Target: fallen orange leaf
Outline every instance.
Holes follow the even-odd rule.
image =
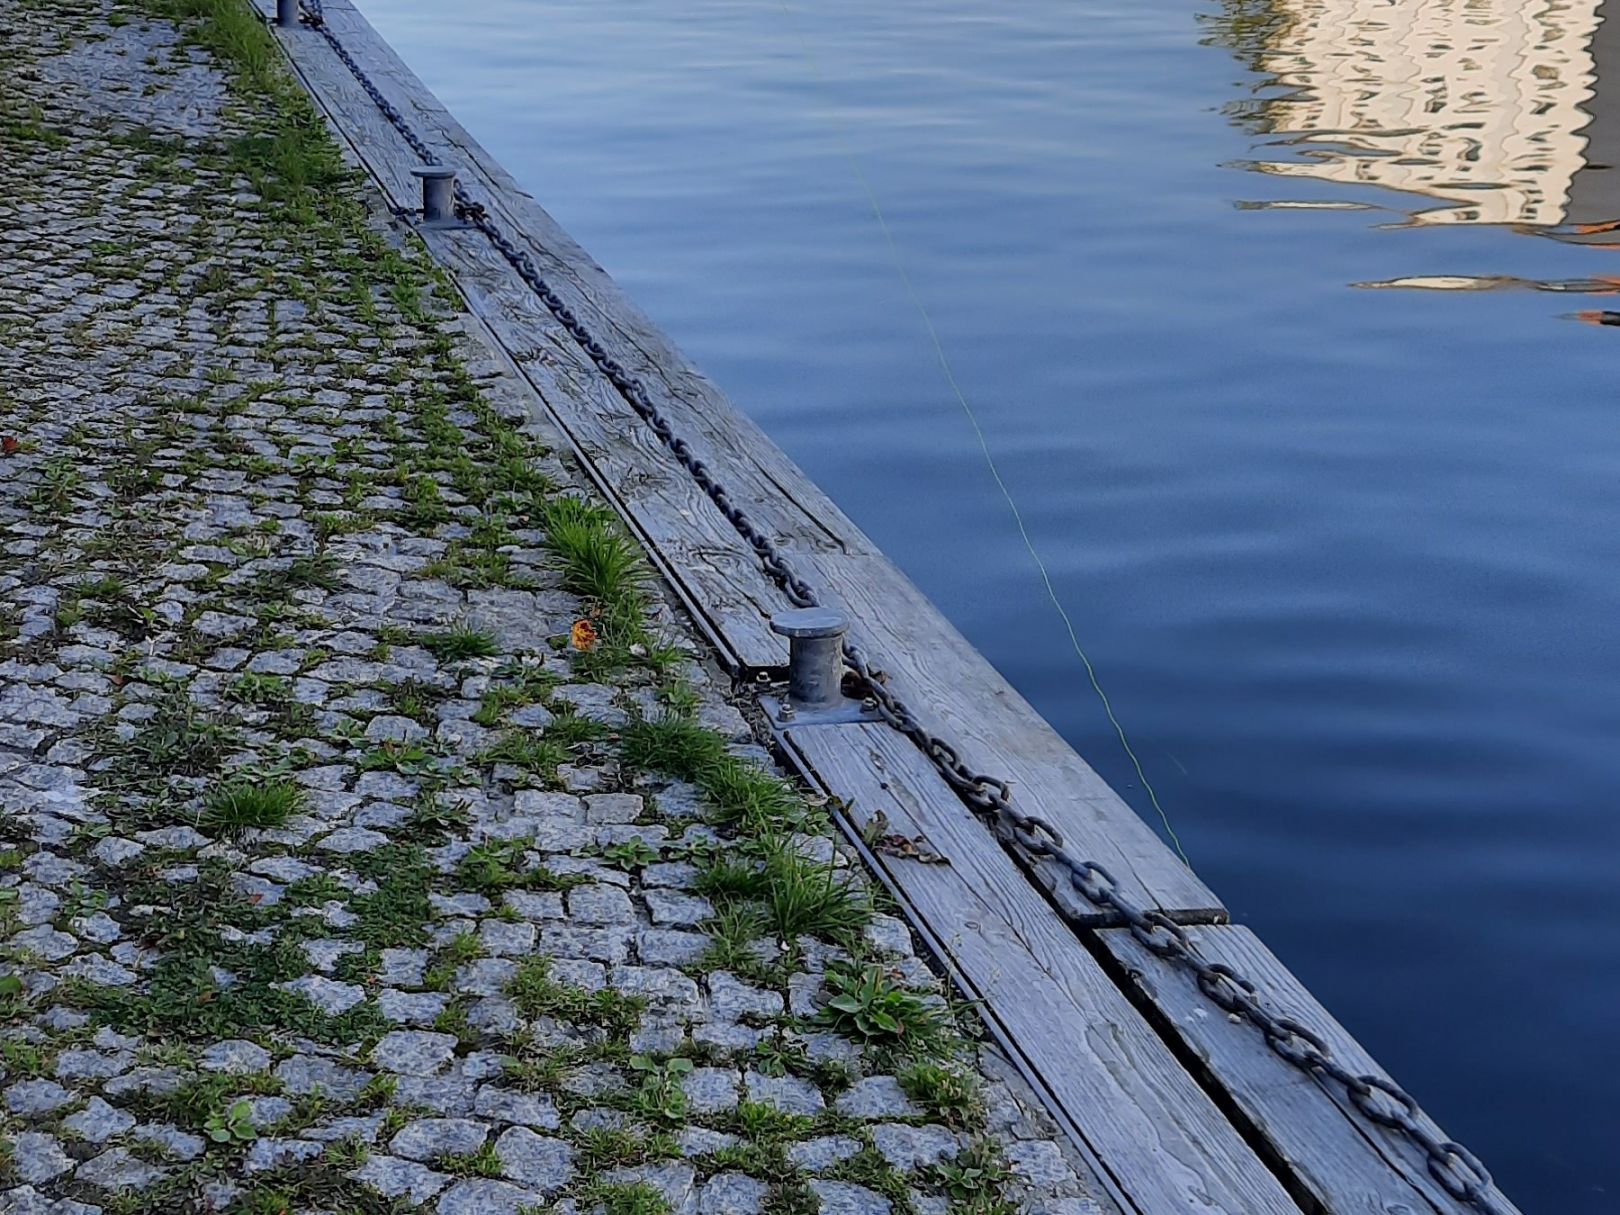
[[[579,619],[573,625],[571,630],[570,639],[573,648],[580,651],[589,651],[594,647],[598,639],[597,631],[587,619]]]
[[[0,454],[11,455],[19,451],[21,447],[20,441],[13,435],[0,436]]]

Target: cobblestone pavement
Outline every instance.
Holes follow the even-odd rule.
[[[21,190],[0,198],[0,921],[0,1214],[192,1212],[682,1213],[1077,1215],[1102,1209],[1009,1067],[969,1035],[909,938],[833,840],[823,814],[774,773],[743,716],[606,511],[592,504],[457,316],[455,298],[345,167],[238,0],[174,0],[174,11],[51,0],[0,0],[0,144]]]

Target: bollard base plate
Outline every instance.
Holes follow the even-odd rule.
[[[776,729],[780,730],[798,726],[875,723],[881,720],[876,710],[866,708],[861,701],[842,697],[839,702],[826,708],[809,709],[793,705],[785,714],[786,698],[778,695],[764,695],[759,698],[759,703]]]

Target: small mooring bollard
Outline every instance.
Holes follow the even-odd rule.
[[[276,24],[283,29],[296,27],[299,22],[299,0],[277,0],[276,7]]]
[[[771,619],[772,631],[788,638],[790,644],[788,694],[783,716],[795,716],[800,712],[824,712],[843,708],[847,702],[841,691],[842,675],[842,641],[848,627],[846,618],[835,610],[817,607],[782,611]]]
[[[454,214],[454,197],[456,170],[448,166],[430,165],[412,169],[412,174],[422,180],[423,216],[423,227],[440,228],[459,226]]]

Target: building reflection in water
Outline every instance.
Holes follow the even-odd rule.
[[[1271,175],[1383,188],[1422,195],[1424,204],[1403,208],[1409,224],[1500,224],[1577,243],[1620,245],[1620,121],[1620,115],[1606,114],[1597,90],[1603,68],[1620,62],[1620,20],[1604,22],[1605,0],[1219,0],[1219,10],[1208,17],[1211,42],[1226,46],[1263,79],[1255,98],[1229,107],[1234,119],[1292,155],[1249,161],[1246,166]],[[1368,286],[1480,290],[1519,287],[1614,294],[1617,284],[1607,278],[1548,284],[1520,279],[1449,277],[1392,280]],[[1246,204],[1297,207],[1299,202]],[[1620,0],[1607,0],[1610,11],[1620,11]]]

